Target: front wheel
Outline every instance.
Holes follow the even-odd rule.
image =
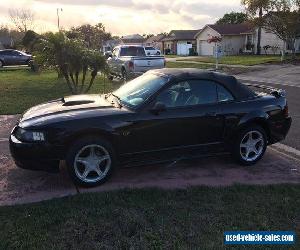
[[[0,59],[0,68],[2,68],[4,64],[3,63]]]
[[[94,137],[88,137],[77,141],[71,147],[68,153],[66,158],[66,162],[68,169],[69,173],[71,177],[75,183],[81,186],[90,187],[97,186],[107,181],[111,175],[115,164],[115,160],[114,151],[110,143],[105,140],[93,138]]]
[[[253,165],[259,161],[263,156],[265,152],[267,145],[267,137],[265,131],[259,126],[255,126],[255,125],[244,129],[240,131],[234,144],[233,149],[233,155],[238,162],[243,165]]]

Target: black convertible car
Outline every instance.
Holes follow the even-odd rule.
[[[52,101],[33,107],[25,113],[12,131],[10,137],[10,147],[11,153],[17,165],[22,168],[36,170],[57,171],[60,160],[65,160],[70,174],[74,181],[78,184],[88,186],[99,185],[107,180],[117,165],[135,165],[174,160],[180,158],[189,158],[221,153],[230,152],[239,163],[246,165],[252,165],[262,158],[267,146],[284,139],[288,132],[292,121],[289,116],[287,102],[283,91],[266,87],[258,86],[265,89],[264,93],[256,92],[249,87],[239,82],[234,77],[218,73],[193,69],[162,69],[149,72],[127,83],[113,93],[102,95],[84,95],[72,96]]]

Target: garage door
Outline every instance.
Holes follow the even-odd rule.
[[[214,44],[213,43],[209,43],[206,41],[200,41],[199,46],[200,46],[199,51],[199,55],[209,56],[213,56],[214,46]]]
[[[182,43],[177,43],[177,55],[189,55],[189,49],[192,48],[192,44]]]

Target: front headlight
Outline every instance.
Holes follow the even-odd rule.
[[[18,129],[15,132],[15,137],[19,140],[25,142],[40,142],[45,141],[45,136],[43,132],[33,131],[28,131],[24,129],[20,128],[16,128]]]

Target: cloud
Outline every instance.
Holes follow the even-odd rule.
[[[114,34],[121,35],[133,33],[152,33],[167,32],[173,29],[198,29],[209,23],[213,23],[227,12],[240,10],[240,0],[212,0],[153,0],[149,1],[141,0],[10,0],[10,7],[21,6],[25,6],[32,9],[36,12],[36,17],[39,23],[43,24],[43,30],[47,29],[56,30],[56,8],[63,8],[61,15],[61,24],[66,28],[87,23],[95,24],[101,22],[105,24],[107,30]],[[0,3],[0,14],[4,13],[2,7],[7,9],[7,5]]]

